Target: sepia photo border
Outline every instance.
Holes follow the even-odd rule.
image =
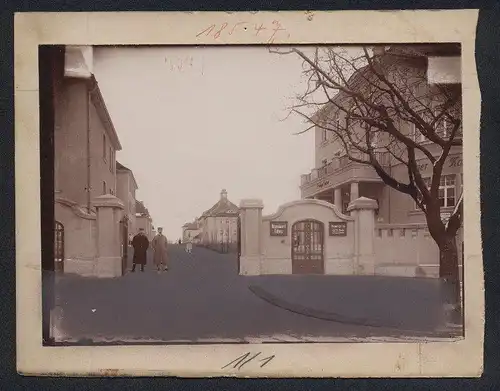
[[[329,11],[243,12],[138,12],[16,13],[15,18],[14,42],[15,84],[15,138],[17,357],[18,373],[29,375],[96,376],[171,376],[194,377],[223,376],[260,377],[473,377],[481,375],[483,366],[484,288],[480,220],[479,177],[479,138],[481,101],[475,59],[475,41],[478,10],[415,11]],[[210,345],[42,347],[42,303],[41,254],[39,104],[38,45],[155,45],[330,44],[334,45],[353,44],[436,43],[441,42],[460,43],[462,48],[462,66],[464,165],[464,237],[465,339],[452,342],[400,343],[329,343]],[[256,362],[237,368],[225,365],[247,353],[264,358],[274,357],[266,366]],[[259,35],[254,32],[255,25],[266,27]]]

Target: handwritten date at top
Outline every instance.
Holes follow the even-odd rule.
[[[255,353],[257,354],[252,354],[249,352],[238,357],[221,368],[221,370],[229,367],[240,370],[244,366],[252,361],[258,365],[262,368],[275,358],[275,354],[268,357],[261,357],[261,352]]]
[[[217,40],[224,34],[233,35],[236,31],[241,30],[252,33],[256,36],[268,38],[267,43],[274,43],[274,41],[279,34],[286,34],[288,38],[290,35],[278,20],[274,20],[271,24],[258,23],[240,22],[232,24],[225,22],[220,25],[213,24],[208,26],[197,34],[196,37],[204,36],[211,37]]]

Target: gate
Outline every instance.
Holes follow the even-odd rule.
[[[295,223],[292,227],[292,274],[324,274],[324,223],[314,220],[304,220]]]
[[[55,221],[54,226],[54,270],[57,272],[64,272],[64,228],[63,224],[58,221]]]
[[[240,267],[241,247],[241,219],[238,215],[237,222],[237,257],[238,271],[238,275],[240,272]]]
[[[121,244],[122,266],[122,275],[126,274],[128,263],[128,245],[129,247],[128,238],[128,218],[129,217],[125,216],[121,219],[120,224],[120,232]]]

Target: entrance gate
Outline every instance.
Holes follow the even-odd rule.
[[[122,275],[126,274],[128,259],[128,245],[129,247],[128,238],[128,220],[127,216],[125,216],[121,219],[120,224],[120,236],[121,244],[122,266]]]
[[[324,223],[314,220],[304,220],[295,223],[292,227],[292,274],[324,274]]]

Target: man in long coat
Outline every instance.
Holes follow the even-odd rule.
[[[145,234],[143,229],[140,229],[139,233],[134,236],[132,240],[132,247],[134,248],[133,263],[132,272],[135,272],[136,264],[141,265],[141,270],[143,273],[145,265],[147,262],[147,250],[149,247],[149,241]]]
[[[154,253],[154,263],[157,268],[158,272],[164,270],[168,270],[168,259],[167,246],[168,244],[167,239],[162,233],[162,228],[159,226],[157,235],[152,239],[152,245]]]

